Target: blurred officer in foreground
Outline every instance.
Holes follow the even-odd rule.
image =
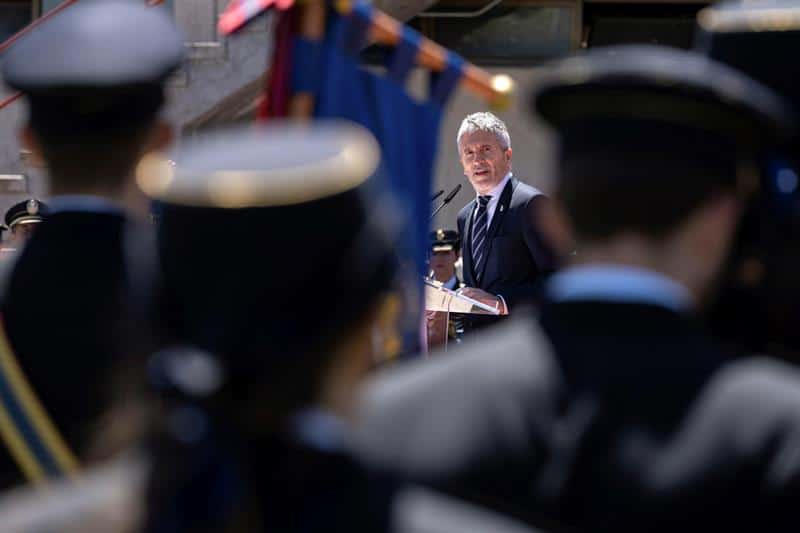
[[[757,196],[750,204],[723,281],[726,297],[718,301],[711,314],[712,326],[719,335],[743,345],[755,352],[764,352],[800,363],[800,259],[800,186],[798,177],[800,166],[800,138],[796,138],[780,152],[775,151],[765,165],[766,178]],[[778,92],[793,105],[796,119],[800,120],[800,65],[788,57],[800,44],[800,1],[769,1],[765,2],[724,2],[705,9],[698,16],[699,29],[696,41],[696,49],[714,59],[729,64]]]
[[[6,212],[5,219],[5,225],[11,233],[8,245],[13,248],[21,248],[30,238],[38,226],[47,210],[47,205],[35,198],[32,198],[18,203],[14,205]]]
[[[536,91],[531,105],[560,137],[558,185],[554,197],[579,251],[572,265],[550,279],[540,321],[555,350],[560,374],[538,379],[499,371],[481,380],[475,377],[478,365],[503,364],[496,355],[511,350],[530,325],[497,332],[496,345],[486,344],[483,361],[468,362],[454,354],[435,369],[404,367],[375,380],[368,388],[362,406],[366,419],[360,440],[364,455],[378,464],[413,470],[422,479],[462,491],[498,505],[534,510],[533,520],[546,520],[588,531],[729,530],[779,529],[792,514],[800,470],[796,448],[800,425],[800,375],[773,362],[751,361],[729,365],[731,356],[706,335],[695,315],[708,300],[729,251],[746,201],[758,185],[757,164],[764,151],[789,136],[791,112],[774,93],[743,75],[699,55],[655,47],[620,47],[596,51],[560,62]],[[475,402],[463,408],[448,402],[467,393],[461,389],[474,389],[473,396],[497,396],[495,410]],[[548,369],[549,354],[540,344],[521,348],[521,355]],[[444,428],[451,440],[430,437],[444,421],[457,416],[470,421]],[[550,399],[542,404],[529,403],[537,393]],[[542,419],[542,406],[559,415]],[[460,458],[436,465],[437,456]]]
[[[176,339],[185,345],[157,353],[150,366],[153,383],[165,396],[162,433],[152,470],[147,531],[421,531],[428,511],[439,509],[438,531],[506,531],[508,526],[466,506],[438,507],[444,499],[418,489],[404,489],[388,478],[367,470],[351,456],[348,434],[353,415],[353,391],[395,332],[390,293],[398,264],[394,248],[401,222],[377,174],[381,154],[372,135],[356,125],[339,124],[323,126],[282,126],[209,137],[195,142],[178,155],[176,172],[155,173],[147,189],[163,204],[158,240],[167,290],[168,321]],[[209,238],[228,242],[237,255],[207,255]],[[292,256],[292,261],[275,261],[276,253]]]
[[[30,113],[21,133],[24,144],[43,156],[51,178],[50,213],[19,256],[7,281],[2,300],[2,315],[10,346],[24,374],[60,437],[53,440],[51,430],[34,435],[28,448],[38,467],[25,469],[30,480],[74,470],[78,462],[91,456],[87,439],[88,429],[105,423],[97,418],[107,407],[111,391],[118,395],[121,384],[111,378],[110,370],[151,349],[145,301],[155,249],[146,248],[146,230],[140,229],[125,205],[135,188],[134,171],[143,154],[165,148],[171,138],[170,127],[157,117],[164,100],[164,80],[182,62],[183,44],[168,14],[160,8],[146,8],[143,3],[113,1],[74,6],[14,45],[4,57],[2,74],[6,84],[25,93]],[[5,453],[0,464],[0,486],[20,480],[17,469]]]
[[[778,452],[759,447],[744,448],[744,455],[728,454],[721,440],[714,445],[680,440],[690,426],[699,441],[731,421],[724,410],[710,411],[696,427],[689,413],[712,379],[736,355],[717,346],[703,330],[696,315],[706,308],[733,244],[744,209],[759,184],[759,164],[763,155],[790,136],[791,110],[771,91],[733,70],[696,55],[655,48],[620,48],[565,62],[534,94],[532,105],[537,113],[557,131],[560,143],[556,196],[579,252],[571,267],[554,276],[545,289],[550,303],[542,309],[541,323],[553,344],[566,381],[569,406],[565,418],[587,416],[573,434],[574,442],[555,445],[553,462],[570,461],[563,483],[549,487],[553,512],[560,520],[574,525],[608,529],[751,528],[782,515],[771,508],[800,473],[800,461],[785,461],[787,479],[774,478],[772,470],[791,442],[777,441]],[[766,443],[773,435],[747,422],[726,428]],[[586,73],[579,84],[572,81],[579,72]]]

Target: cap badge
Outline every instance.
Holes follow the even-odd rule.
[[[27,202],[26,206],[26,210],[29,215],[35,215],[38,213],[39,209],[39,202],[35,199],[31,199]]]

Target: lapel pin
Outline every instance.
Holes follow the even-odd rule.
[[[500,212],[503,212],[504,208],[504,205],[500,205]]]

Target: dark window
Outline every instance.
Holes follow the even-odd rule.
[[[34,11],[32,0],[23,1],[9,0],[0,0],[0,43],[1,43],[29,24],[32,20]]]
[[[580,41],[581,16],[579,3],[575,1],[543,1],[506,0],[478,17],[427,17],[423,14],[418,19],[425,34],[441,45],[478,64],[491,65],[533,64],[568,53],[577,48]],[[438,13],[476,11],[489,0],[480,3],[466,2],[462,5],[447,1],[446,7],[435,6],[429,10]]]
[[[657,44],[687,49],[692,46],[697,11],[705,6],[699,4],[675,5],[585,4],[584,9],[584,21],[588,37],[587,42],[589,47],[622,44]]]

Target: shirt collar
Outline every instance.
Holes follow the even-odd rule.
[[[546,285],[547,296],[553,301],[598,300],[631,303],[643,303],[659,305],[677,312],[684,312],[693,306],[693,299],[690,292],[686,287],[664,275],[648,269],[629,266],[608,264],[597,264],[571,267],[553,275]]]
[[[486,194],[492,197],[490,201],[497,201],[509,180],[512,178],[513,174],[512,172],[508,172],[502,180],[492,189]],[[480,196],[485,196],[476,193],[476,198]]]
[[[307,408],[296,413],[291,420],[292,429],[295,437],[306,446],[327,452],[333,452],[347,447],[347,425],[341,418],[327,410],[320,408]]]
[[[60,212],[83,212],[109,214],[124,215],[124,209],[112,200],[100,196],[90,195],[77,195],[62,195],[51,197],[48,201],[48,214],[52,214]]]

